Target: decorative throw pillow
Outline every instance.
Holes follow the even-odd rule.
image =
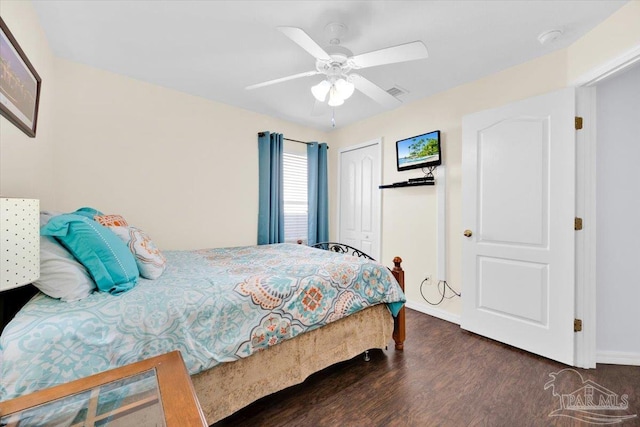
[[[142,277],[149,279],[156,279],[160,277],[166,268],[166,259],[147,234],[138,228],[131,226],[128,227],[122,226],[109,227],[128,247],[130,251],[134,254],[138,268]]]
[[[93,219],[100,224],[106,227],[116,227],[123,226],[125,227],[129,225],[126,220],[120,215],[96,215]]]
[[[93,208],[89,207],[82,207],[71,213],[72,214],[83,216],[92,220],[97,215],[103,215],[103,213]]]
[[[139,273],[135,259],[127,247],[111,230],[84,216],[72,214],[65,214],[51,218],[47,225],[41,229],[41,235],[54,237],[74,255],[88,270],[100,290],[116,294],[127,291],[136,285]]]
[[[40,291],[53,298],[57,298],[67,302],[79,300],[87,297],[95,290],[96,286],[85,267],[76,260],[71,253],[53,238],[48,236],[41,236],[40,243],[40,277],[33,283]],[[51,217],[60,214],[43,211],[40,216],[41,227],[46,225]]]

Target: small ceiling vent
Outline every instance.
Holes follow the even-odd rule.
[[[394,86],[389,89],[386,92],[395,97],[397,97],[408,93],[409,92],[397,86]]]

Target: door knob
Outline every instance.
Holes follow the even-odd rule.
[[[464,236],[467,237],[471,237],[473,233],[472,232],[472,231],[468,229],[464,231]]]

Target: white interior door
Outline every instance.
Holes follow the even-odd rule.
[[[339,214],[339,241],[361,250],[376,259],[380,258],[380,191],[378,187],[381,181],[380,162],[380,141],[376,140],[359,146],[346,148],[340,151]]]
[[[574,341],[573,334],[575,275],[574,217],[575,213],[575,95],[573,89],[567,89],[469,115],[463,119],[463,227],[467,229],[463,238],[463,310],[461,320],[461,328],[570,365],[574,365]]]

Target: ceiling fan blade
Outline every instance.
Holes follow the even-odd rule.
[[[399,106],[402,102],[398,99],[367,79],[357,74],[350,74],[349,78],[351,79],[357,89],[370,98],[387,108],[393,108]]]
[[[268,81],[252,85],[245,88],[245,90],[250,90],[267,86],[299,78],[317,75],[319,72],[315,70],[310,71],[297,74]]]
[[[296,27],[276,27],[280,31],[317,59],[327,60],[331,60],[331,58],[322,47],[315,42],[308,34],[301,29]]]
[[[426,46],[420,41],[416,41],[408,43],[353,56],[350,60],[353,64],[355,69],[367,68],[382,65],[409,61],[427,58],[428,54]]]

